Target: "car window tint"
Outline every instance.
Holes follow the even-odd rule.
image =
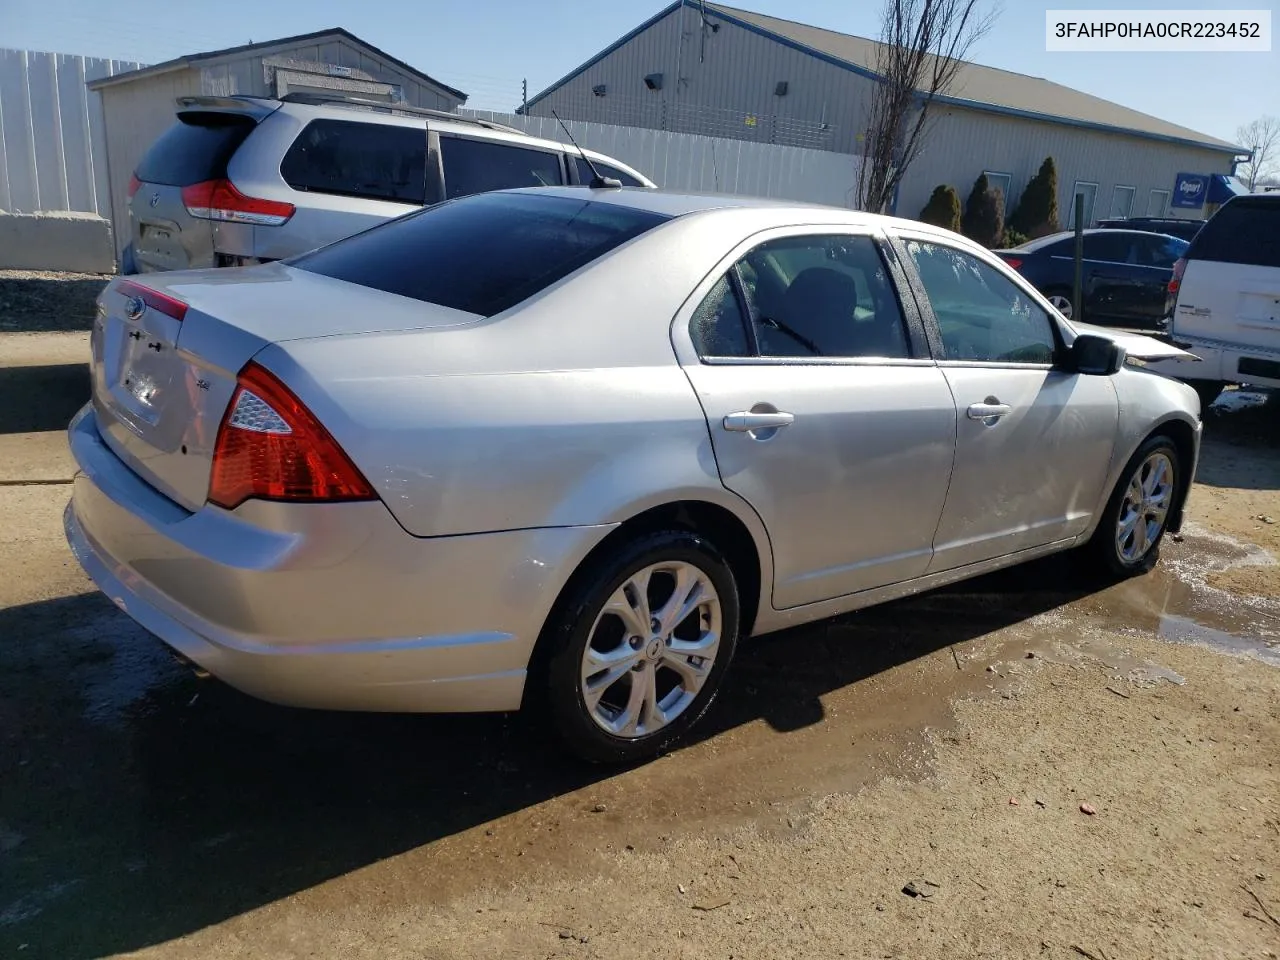
[[[1234,198],[1222,206],[1197,233],[1188,252],[1188,259],[1225,262],[1257,266],[1280,267],[1280,200],[1270,198],[1245,196]]]
[[[490,317],[514,306],[631,239],[670,219],[664,215],[586,199],[510,193],[486,193],[439,204],[386,223],[285,262],[301,269],[394,294]]]
[[[950,247],[911,240],[906,244],[917,268],[939,326],[946,359],[1044,364],[1053,363],[1056,342],[1051,318],[1012,282],[994,268],[970,254]]]
[[[690,323],[691,338],[700,357],[747,357],[751,352],[747,337],[744,317],[737,297],[727,276],[720,279],[706,296],[695,311]]]
[[[186,186],[226,176],[227,163],[256,125],[251,118],[239,115],[215,113],[184,113],[146,152],[134,172],[140,181],[154,184]]]
[[[1083,255],[1085,259],[1118,263],[1130,263],[1132,240],[1125,232],[1101,232],[1083,236]]]
[[[874,242],[868,237],[835,235],[781,238],[761,245],[748,254],[741,263],[744,283],[753,307],[756,337],[761,356],[794,358],[815,357],[873,357],[904,358],[910,356],[901,309],[889,276]]]
[[[597,160],[593,160],[594,165],[603,177],[617,179],[625,186],[643,187],[644,185],[639,179],[611,165]],[[587,184],[591,182],[593,176],[590,168],[580,155],[573,157],[580,183]]]
[[[1136,262],[1141,265],[1167,269],[1171,269],[1174,263],[1183,253],[1188,245],[1184,240],[1153,234],[1137,239],[1135,246]]]
[[[441,137],[441,150],[444,172],[446,198],[454,198],[495,190],[528,187],[559,185],[563,183],[560,154],[508,145],[502,143],[455,137]]]
[[[293,190],[339,195],[419,205],[425,203],[426,153],[426,128],[322,119],[310,122],[293,142],[281,163],[280,174]]]

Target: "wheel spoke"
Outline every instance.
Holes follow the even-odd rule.
[[[675,586],[670,597],[656,615],[660,625],[660,633],[664,636],[668,636],[699,606],[706,591],[706,585],[700,573],[690,565],[682,564],[675,570]]]
[[[1143,492],[1146,497],[1151,497],[1159,487],[1163,485],[1166,469],[1166,460],[1162,457],[1158,457],[1151,463],[1143,484]]]
[[[604,607],[602,613],[615,615],[620,619],[629,634],[640,636],[648,635],[651,627],[648,594],[649,571],[645,570],[630,579],[614,593]]]
[[[632,670],[636,657],[632,656],[605,669],[596,676],[584,677],[583,692],[588,706],[594,709],[599,705],[600,700],[604,693]]]
[[[664,655],[662,662],[663,666],[672,670],[680,676],[682,687],[690,693],[696,693],[710,672],[712,660],[708,659],[701,659],[699,663],[692,663],[689,655],[672,650],[668,650]]]
[[[651,667],[647,667],[632,673],[630,690],[627,702],[615,721],[615,731],[624,736],[633,736],[637,734],[649,688],[653,686],[653,672]]]

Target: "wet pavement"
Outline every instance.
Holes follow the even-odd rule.
[[[1098,592],[1061,557],[746,645],[694,745],[670,757],[630,771],[605,771],[566,761],[532,723],[519,716],[424,717],[372,716],[299,711],[262,704],[177,666],[157,643],[95,593],[60,596],[0,609],[0,731],[0,956],[87,958],[159,944],[357,871],[370,871],[361,887],[382,906],[447,900],[480,885],[508,884],[547,869],[567,868],[581,846],[608,847],[639,821],[653,851],[685,831],[721,830],[745,820],[780,827],[809,799],[857,788],[887,775],[918,778],[928,772],[928,733],[947,728],[956,697],[1016,696],[1018,676],[1040,659],[1106,664],[1120,683],[1180,682],[1160,665],[1127,657],[1124,635],[1162,636],[1280,665],[1280,603],[1240,600],[1204,585],[1203,574],[1224,565],[1261,561],[1248,548],[1193,533],[1166,548],[1166,563],[1148,577]],[[75,570],[62,570],[68,585],[79,582]]]

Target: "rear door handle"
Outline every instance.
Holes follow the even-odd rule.
[[[781,428],[789,425],[794,422],[794,415],[786,412],[761,412],[741,411],[724,416],[723,422],[724,429],[733,432],[750,432]]]
[[[970,419],[980,421],[995,421],[1011,412],[1011,407],[1005,404],[988,402],[973,404],[968,407],[967,414]]]

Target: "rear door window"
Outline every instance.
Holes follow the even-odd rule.
[[[457,137],[441,136],[441,151],[445,182],[446,198],[450,199],[489,191],[525,187],[561,185],[564,181],[560,153],[516,146],[494,141]]]
[[[185,186],[225,177],[228,161],[257,124],[252,118],[236,114],[195,112],[180,114],[177,122],[161,135],[146,152],[134,172],[140,181],[160,185]]]
[[[495,315],[521,302],[624,243],[670,219],[664,215],[586,199],[498,192],[485,193],[440,204],[347,238],[286,262],[296,268],[383,291],[484,316]]]
[[[623,186],[644,187],[644,183],[635,177],[609,164],[593,160],[594,165],[602,177],[618,179]],[[589,184],[593,178],[590,167],[580,155],[573,157],[579,182],[583,184]]]
[[[293,190],[419,205],[425,204],[427,128],[322,119],[310,122],[291,145],[281,164],[280,174]]]
[[[1280,202],[1263,198],[1239,197],[1229,201],[1202,227],[1192,242],[1187,255],[1189,259],[1234,263],[1253,266],[1280,267]]]
[[[1118,263],[1131,263],[1131,254],[1132,240],[1128,234],[1119,232],[1103,232],[1086,235],[1083,239],[1083,257],[1088,260]]]

